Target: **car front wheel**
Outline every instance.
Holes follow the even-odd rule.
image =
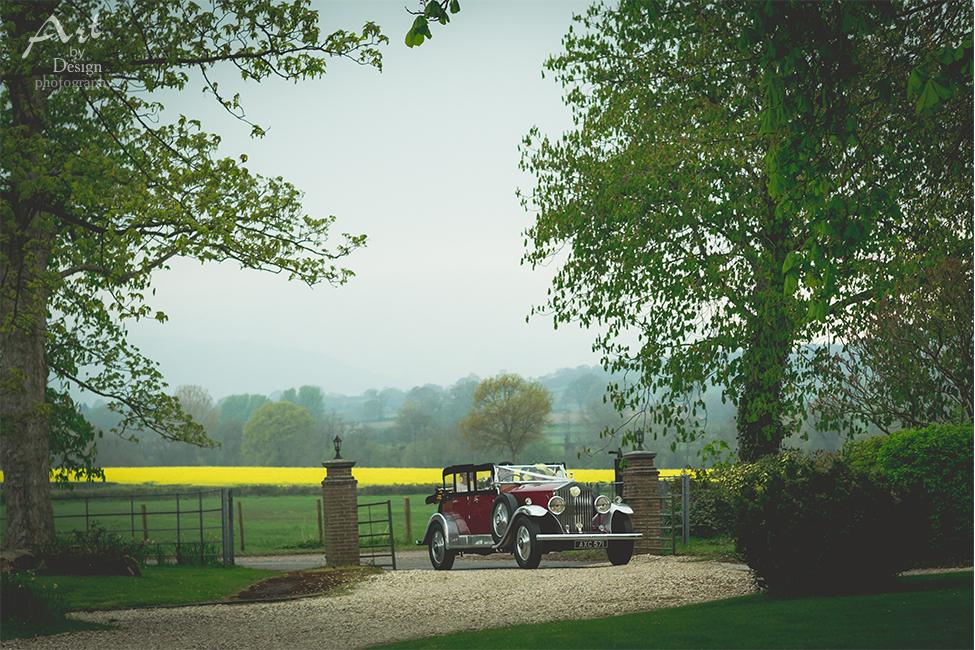
[[[537,539],[539,528],[535,521],[529,518],[521,518],[515,532],[515,556],[520,567],[524,569],[533,569],[538,567],[542,553],[541,545]]]
[[[429,546],[429,556],[434,569],[439,570],[448,570],[452,567],[456,553],[447,548],[446,537],[443,527],[438,525],[434,531]]]
[[[634,548],[634,541],[630,540],[619,540],[615,541],[609,541],[607,547],[607,553],[609,561],[614,565],[624,565],[628,563],[632,556]],[[630,518],[625,514],[621,513],[617,513],[612,522],[612,533],[633,533],[633,527]]]

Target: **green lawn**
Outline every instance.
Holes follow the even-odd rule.
[[[593,620],[518,626],[444,636],[383,646],[383,650],[392,648],[543,649],[761,648],[973,648],[973,577],[971,572],[899,578],[899,588],[890,594],[774,600],[762,594],[651,612]]]
[[[56,589],[65,599],[70,610],[87,609],[115,609],[131,607],[196,603],[223,600],[238,593],[256,582],[284,574],[278,572],[240,567],[198,567],[169,565],[143,567],[141,577],[117,576],[36,576],[36,582],[50,589]]]
[[[197,567],[168,565],[143,567],[141,577],[115,576],[35,576],[36,587],[60,594],[69,610],[116,609],[147,606],[185,604],[224,600],[257,582],[283,574],[278,572],[238,567]],[[2,631],[2,639],[39,636],[92,629],[111,629],[106,626],[69,620],[61,624],[32,628],[5,622]]]

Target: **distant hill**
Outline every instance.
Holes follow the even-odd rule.
[[[171,339],[139,339],[139,346],[144,355],[159,362],[162,373],[171,387],[187,384],[203,386],[216,399],[230,395],[248,393],[266,395],[292,387],[307,385],[319,386],[327,393],[359,395],[370,388],[381,388],[398,383],[393,377],[387,377],[354,367],[322,354],[278,346],[273,344],[242,341],[218,341],[186,340],[175,346]]]

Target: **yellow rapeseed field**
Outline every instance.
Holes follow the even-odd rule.
[[[309,485],[320,484],[326,473],[324,468],[250,467],[148,467],[104,468],[107,482],[125,484],[187,485],[227,487],[225,486],[266,484],[275,485]],[[439,483],[442,479],[442,468],[383,468],[353,467],[352,472],[359,485],[430,484]],[[613,470],[573,470],[575,480],[583,482],[610,482],[614,480]],[[660,470],[661,478],[668,478],[680,475],[680,470]],[[0,482],[4,474],[0,472]]]

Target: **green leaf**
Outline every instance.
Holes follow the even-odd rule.
[[[790,251],[787,255],[782,268],[782,273],[788,273],[795,265],[797,263],[798,257],[797,253],[794,251]]]
[[[825,319],[828,312],[828,306],[825,300],[821,299],[815,299],[810,302],[807,314],[807,319],[816,322],[823,322]]]
[[[432,38],[426,17],[421,15],[416,17],[411,29],[408,33],[406,39],[406,46],[412,47],[421,45],[426,38]]]
[[[798,284],[799,274],[797,270],[792,270],[785,275],[784,282],[784,289],[783,294],[787,297],[791,296],[795,291]]]

